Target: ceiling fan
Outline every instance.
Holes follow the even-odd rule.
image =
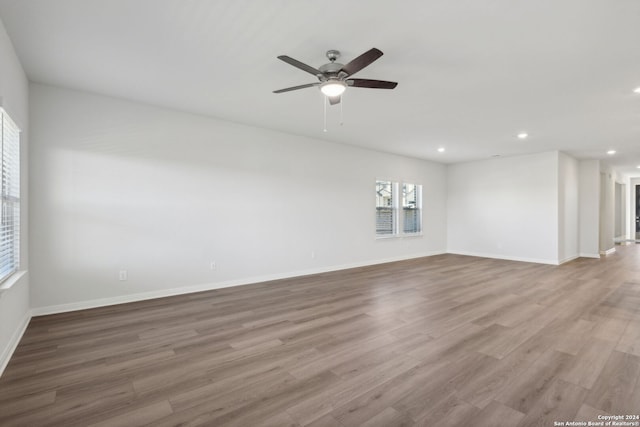
[[[331,50],[327,51],[326,55],[330,62],[321,66],[317,69],[285,55],[278,56],[279,59],[295,67],[314,75],[318,78],[319,82],[306,84],[273,91],[275,93],[281,93],[310,87],[319,86],[320,90],[327,96],[331,105],[340,103],[342,95],[348,86],[354,87],[384,89],[394,89],[398,83],[396,82],[366,79],[350,78],[353,75],[369,65],[384,54],[378,49],[373,48],[344,65],[335,61],[340,57],[340,52],[336,50]]]

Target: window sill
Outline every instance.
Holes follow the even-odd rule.
[[[406,234],[385,235],[376,235],[376,240],[381,240],[394,239],[403,238],[422,237],[424,233],[408,233]]]
[[[25,275],[27,271],[25,270],[19,270],[7,278],[4,282],[0,283],[0,297],[1,299],[3,293],[8,290],[12,287]]]

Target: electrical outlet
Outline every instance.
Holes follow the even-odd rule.
[[[216,261],[211,261],[210,265],[210,269],[212,270],[216,270],[217,268],[217,266]]]
[[[127,270],[120,270],[119,273],[119,280],[122,281],[126,281],[128,277],[128,275]]]

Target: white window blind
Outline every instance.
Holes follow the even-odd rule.
[[[18,270],[20,249],[19,245],[20,237],[20,132],[18,128],[5,111],[0,108],[1,126],[2,185],[1,192],[1,204],[2,202],[0,229],[0,283]]]

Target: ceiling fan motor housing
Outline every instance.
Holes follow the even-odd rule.
[[[338,77],[338,75],[344,66],[343,64],[335,62],[330,62],[319,67],[318,69],[322,72],[322,76],[326,77],[324,78]],[[322,77],[321,80],[323,80]]]
[[[332,62],[322,65],[318,69],[323,74],[318,74],[317,76],[321,82],[330,80],[341,79],[347,76],[345,72],[340,76],[340,72],[345,65],[340,63],[335,62],[338,57],[340,57],[340,52],[337,50],[330,50],[326,52],[327,58]]]

